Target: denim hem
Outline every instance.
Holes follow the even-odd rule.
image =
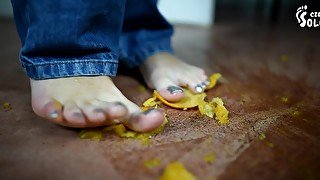
[[[91,59],[93,60],[85,60],[54,62],[46,62],[48,63],[43,62],[38,64],[32,64],[22,63],[23,68],[27,75],[31,78],[37,80],[49,79],[69,77],[82,76],[115,76],[117,72],[118,64],[117,60],[105,60],[95,59],[97,60]]]

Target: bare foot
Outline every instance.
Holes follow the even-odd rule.
[[[117,88],[109,77],[105,76],[96,76],[94,77],[74,77],[43,80],[30,80],[32,95],[32,106],[35,113],[40,116],[48,119],[60,125],[71,127],[92,127],[122,123],[133,130],[141,132],[151,131],[161,125],[164,119],[163,114],[160,110],[150,110],[143,113],[138,106],[127,99]]]
[[[204,91],[206,87],[209,83],[208,78],[203,69],[187,64],[180,60],[176,57],[170,54],[166,53],[159,53],[147,59],[140,67],[140,69],[149,87],[157,90],[160,94],[163,97],[167,100],[173,102],[181,100],[184,96],[184,90],[180,87],[188,87],[192,92],[196,93],[200,93]]]

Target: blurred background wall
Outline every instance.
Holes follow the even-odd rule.
[[[0,0],[0,17],[10,17],[12,14],[12,9],[10,0]]]

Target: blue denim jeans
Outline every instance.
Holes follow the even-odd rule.
[[[173,32],[172,26],[162,17],[157,8],[157,0],[111,0],[12,0],[15,21],[18,33],[21,40],[22,47],[20,51],[20,61],[28,76],[33,79],[46,79],[76,76],[95,76],[99,75],[114,76],[116,75],[118,64],[118,59],[122,60],[130,67],[134,67],[138,66],[151,55],[160,52],[172,52],[171,39]]]

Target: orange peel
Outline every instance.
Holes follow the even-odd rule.
[[[224,104],[221,98],[215,97],[217,98],[213,98],[211,102],[215,107],[214,106],[215,119],[221,124],[227,124],[229,122],[228,117],[229,112],[224,106]]]
[[[215,73],[213,74],[209,77],[210,83],[206,89],[209,90],[207,89],[212,89],[216,84],[218,80],[219,79],[220,79],[222,75],[219,73]]]
[[[199,105],[199,102],[204,101],[204,99],[206,96],[206,94],[204,93],[196,94],[192,94],[190,90],[185,89],[185,97],[181,100],[178,102],[170,102],[166,100],[156,91],[154,91],[154,96],[158,98],[160,101],[169,106],[175,108],[182,109],[186,109],[195,107]]]

